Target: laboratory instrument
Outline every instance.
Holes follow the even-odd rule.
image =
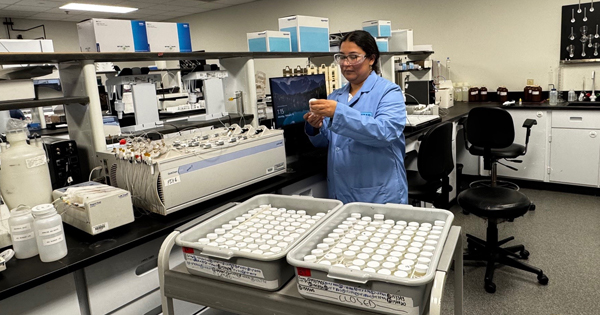
[[[574,45],[571,44],[571,46],[570,44],[567,48],[568,53],[569,51],[569,57],[572,57],[570,58],[574,57]]]
[[[33,225],[34,227],[39,255],[42,262],[50,262],[58,260],[66,256],[68,252],[65,238],[63,225],[61,217],[52,204],[41,204],[32,208],[32,212],[34,219]]]
[[[50,174],[47,162],[46,154],[40,145],[36,145],[40,139],[35,139],[32,145],[27,143],[27,135],[22,121],[10,119],[9,124],[14,121],[22,126],[14,127],[9,127],[6,137],[11,147],[3,146],[0,155],[0,160],[2,163],[0,170],[0,191],[5,202],[10,209],[15,208],[22,204],[32,207],[40,204],[52,202],[51,195],[52,190]]]
[[[131,197],[130,193],[122,189],[90,181],[75,185],[58,189],[53,191],[53,199],[57,200],[56,205],[57,210],[62,214],[62,220],[66,223],[90,234],[95,235],[135,221]]]
[[[435,92],[436,94],[436,104],[438,104],[440,108],[449,108],[454,106],[454,90],[453,86],[452,81],[447,79],[439,83],[438,87]]]
[[[191,121],[202,121],[221,118],[229,115],[225,108],[225,100],[223,79],[228,77],[228,72],[224,70],[211,70],[209,71],[194,71],[189,73],[182,77],[182,81],[188,86],[188,91],[190,94],[190,102],[193,101],[196,85],[200,80],[201,90],[204,100],[204,106],[206,110],[206,114],[196,116],[188,118]]]
[[[247,125],[243,127],[233,123],[230,127],[197,129],[186,131],[179,135],[153,141],[140,137],[125,139],[110,150],[97,153],[99,158],[107,165],[107,174],[111,185],[131,192],[134,206],[164,215],[214,197],[283,173],[286,169],[286,155],[284,145],[283,131],[269,129],[264,126],[254,127]]]
[[[82,173],[79,158],[79,152],[75,141],[52,137],[42,137],[43,146],[48,157],[48,162],[51,180],[52,188],[55,189],[74,184],[82,183]]]

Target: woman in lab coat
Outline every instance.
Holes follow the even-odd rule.
[[[329,197],[343,202],[408,203],[406,171],[404,165],[405,145],[404,130],[406,118],[404,97],[399,86],[377,75],[377,65],[379,54],[375,39],[366,31],[354,31],[345,36],[342,40],[339,54],[334,55],[336,62],[340,65],[342,73],[350,83],[328,95],[328,100],[312,100],[310,106],[311,110],[303,116],[306,121],[305,130],[313,145],[317,147],[328,147],[328,181]]]

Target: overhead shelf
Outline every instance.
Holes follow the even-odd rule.
[[[600,59],[582,59],[578,60],[561,60],[560,63],[563,64],[577,64],[596,63],[600,63]]]
[[[66,105],[78,103],[83,105],[89,103],[89,97],[85,96],[86,97],[67,97],[53,98],[34,100],[26,100],[4,101],[0,101],[0,110],[22,109],[29,108],[33,108],[49,106],[58,105]]]
[[[202,52],[180,53],[138,53],[134,52],[122,53],[85,53],[80,52],[76,53],[0,53],[0,58],[2,64],[25,64],[48,63],[56,63],[78,61],[111,62],[124,61],[132,62],[141,61],[172,60],[224,59],[231,58],[265,59],[276,58],[307,58],[332,56],[335,52]],[[433,51],[406,51],[402,52],[384,52],[380,55],[428,55],[433,53]]]
[[[420,71],[430,70],[433,68],[427,67],[426,68],[416,69],[412,69],[400,70],[395,71],[397,72],[403,72]]]

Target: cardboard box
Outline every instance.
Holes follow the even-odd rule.
[[[149,52],[146,24],[144,21],[132,20],[90,19],[81,22],[77,24],[78,33],[80,48],[81,52]]]
[[[0,101],[28,100],[32,100],[35,99],[35,92],[33,80],[0,80]]]
[[[263,31],[261,32],[247,33],[248,49],[251,52],[292,52],[291,41],[290,32],[272,31]]]
[[[285,32],[289,32],[291,39],[291,47],[293,52],[329,52],[329,19],[319,17],[303,16],[297,15],[299,16],[294,16],[279,18],[279,30]]]
[[[371,20],[369,21],[364,21],[362,24],[362,29],[368,32],[375,37],[391,37],[391,21],[381,20]]]
[[[389,47],[388,38],[376,38],[376,40],[377,46],[380,52],[387,52],[389,51]]]
[[[188,23],[149,22],[146,22],[146,28],[148,39],[149,48],[150,52],[192,52],[190,28]]]
[[[390,33],[393,35],[389,38],[389,49],[394,52],[414,51],[413,38],[413,29],[406,29],[404,30],[394,30]]]

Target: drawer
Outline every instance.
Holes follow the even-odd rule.
[[[88,290],[90,309],[92,315],[105,314],[117,309],[159,288],[159,283],[157,265],[158,252],[164,238],[159,238],[85,268],[84,269],[85,277]],[[180,247],[175,246],[170,257],[170,264],[174,266],[183,262],[183,255]]]
[[[162,314],[160,288],[146,295],[110,313],[110,315],[129,315],[133,314],[146,315],[157,315]],[[174,315],[192,315],[197,313],[206,307],[199,305],[179,300],[173,300],[174,308]]]
[[[556,110],[552,112],[552,128],[559,128],[582,129],[600,129],[600,112],[596,111],[588,110],[563,110]]]

